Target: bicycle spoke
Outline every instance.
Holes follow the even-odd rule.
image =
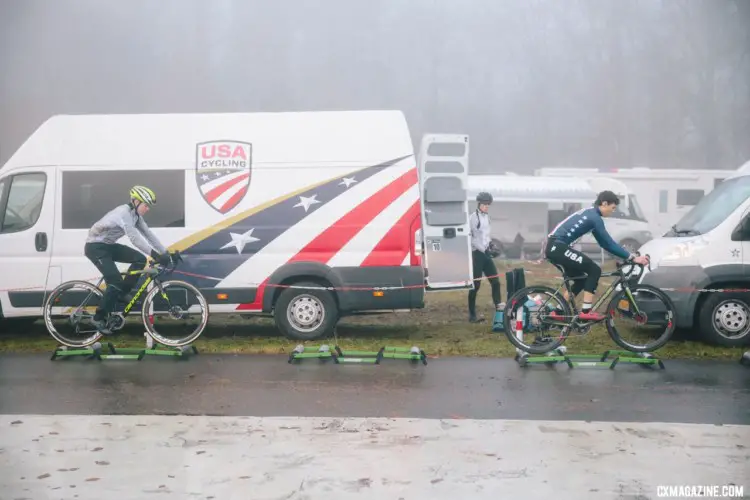
[[[608,308],[608,313],[610,317],[607,322],[607,328],[614,341],[626,349],[638,352],[650,352],[663,346],[670,338],[675,329],[674,320],[674,310],[671,302],[667,296],[657,288],[641,285],[637,285],[629,289],[623,289],[613,297]]]
[[[161,284],[161,289],[157,288],[153,289],[144,301],[144,322],[149,333],[157,342],[167,346],[179,346],[186,345],[194,341],[203,332],[208,320],[208,306],[205,299],[197,288],[185,282],[177,281],[167,281]]]
[[[47,301],[43,312],[45,323],[49,332],[58,342],[69,347],[85,347],[97,341],[101,336],[91,323],[94,313],[103,296],[102,291],[90,283],[81,281],[73,281],[61,285],[53,291]]]
[[[570,329],[565,327],[572,318],[572,312],[568,303],[552,289],[542,286],[532,286],[519,291],[509,300],[505,310],[505,317],[506,335],[513,345],[524,351],[535,354],[547,352],[561,345]]]

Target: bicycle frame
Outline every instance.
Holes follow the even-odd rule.
[[[604,292],[592,306],[592,310],[596,311],[607,301],[616,289],[618,285],[622,286],[631,304],[634,308],[637,315],[642,314],[630,290],[629,279],[632,272],[624,273],[621,268],[629,265],[635,268],[636,266],[643,267],[641,264],[629,263],[621,266],[618,263],[618,270],[607,273],[602,273],[601,277],[606,277],[617,276],[616,280],[606,288]],[[575,317],[580,313],[575,303],[575,297],[568,282],[587,278],[583,277],[563,278],[563,283],[555,290],[555,294],[562,296],[559,291],[564,287],[568,294],[569,299],[566,300],[570,305],[574,313],[571,321],[567,322],[551,319],[545,319],[544,322],[550,324],[560,326],[569,326],[575,323]],[[594,322],[587,322],[585,326],[588,326],[602,322],[606,320],[606,315],[605,318]],[[543,305],[542,306],[546,305],[546,301]]]
[[[114,314],[121,314],[122,319],[126,317],[132,309],[139,298],[153,281],[159,286],[162,298],[169,302],[167,294],[161,289],[159,277],[165,274],[172,272],[176,267],[176,262],[172,266],[164,267],[159,266],[153,261],[147,268],[135,271],[127,271],[119,274],[123,276],[146,275],[146,278],[136,292],[131,300],[125,307],[121,313],[111,313]],[[98,289],[104,280],[102,276],[96,285]],[[175,254],[176,259],[179,261],[183,260],[179,254]],[[91,295],[91,292],[84,302],[84,305]]]

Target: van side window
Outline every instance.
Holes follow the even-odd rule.
[[[5,182],[11,183],[6,195],[1,195],[4,199],[0,198],[0,207],[2,211],[0,215],[0,233],[10,233],[24,231],[34,226],[39,218],[43,204],[46,185],[46,175],[42,173],[15,174],[8,180],[3,180],[0,192],[6,192]]]
[[[129,191],[135,185],[144,185],[154,190],[158,201],[144,218],[150,228],[168,228],[185,227],[185,172],[181,170],[113,170],[98,169],[82,171],[65,171],[62,176],[62,229],[88,229],[98,220],[113,208],[129,202]]]

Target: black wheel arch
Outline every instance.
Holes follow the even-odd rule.
[[[282,285],[290,285],[296,282],[300,282],[304,281],[316,283],[322,286],[327,287],[340,288],[344,286],[339,274],[333,269],[327,265],[315,262],[294,262],[281,267],[271,274],[266,285],[266,290],[263,297],[263,312],[272,312],[276,302],[279,296],[284,289]],[[335,290],[330,290],[333,296],[337,306],[340,309],[347,304],[341,304],[342,296]]]

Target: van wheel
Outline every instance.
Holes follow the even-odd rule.
[[[274,316],[277,327],[283,332],[286,337],[297,340],[313,340],[331,336],[338,319],[338,312],[336,302],[331,291],[326,290],[312,289],[308,290],[293,288],[287,288],[280,295],[274,307]],[[294,284],[300,287],[320,287],[318,283],[305,282]]]
[[[723,346],[730,347],[750,345],[750,297],[744,293],[728,292],[730,293],[711,293],[703,303],[700,312],[699,322],[701,336],[709,342]]]

